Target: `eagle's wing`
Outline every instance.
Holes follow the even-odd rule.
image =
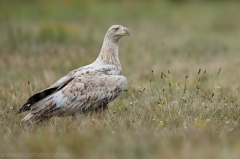
[[[20,109],[16,114],[17,114],[30,110],[32,105],[33,105],[37,102],[50,95],[66,86],[69,82],[71,82],[74,78],[70,76],[65,76],[65,77],[60,80],[62,80],[61,82],[57,82],[52,86],[37,93],[30,97],[27,101]]]
[[[50,87],[39,92],[30,97],[27,101],[20,109],[16,114],[18,114],[32,109],[30,108],[36,104],[34,103],[36,103],[45,98],[65,87],[65,86],[75,78],[79,76],[83,76],[87,74],[94,74],[98,73],[109,74],[115,73],[115,66],[107,66],[109,65],[102,66],[98,66],[90,64],[84,67],[79,68],[70,72],[70,73],[65,76],[61,78],[53,84]]]
[[[33,120],[38,121],[44,120],[44,118],[48,118],[52,116],[56,116],[69,115],[73,114],[76,112],[84,112],[88,110],[95,109],[103,105],[107,104],[117,97],[122,91],[124,91],[127,85],[127,81],[124,76],[116,75],[109,75],[103,74],[97,73],[99,74],[86,74],[83,76],[77,77],[68,83],[65,87],[61,89],[44,99],[38,102],[32,106],[32,112],[23,119],[23,121]]]

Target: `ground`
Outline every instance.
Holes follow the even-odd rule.
[[[160,2],[128,1],[116,2],[80,1],[71,0],[67,1],[0,1],[0,114],[0,136],[0,158],[7,158],[36,158],[53,157],[74,158],[155,158],[184,159],[198,158],[213,159],[238,158],[240,154],[239,148],[240,144],[240,106],[240,86],[239,82],[240,76],[240,44],[240,22],[239,18],[240,10],[240,2]],[[98,114],[82,115],[75,117],[55,118],[38,126],[26,127],[19,122],[26,114],[15,115],[16,112],[27,99],[31,95],[47,87],[73,69],[93,62],[98,55],[105,33],[112,24],[120,24],[130,29],[132,36],[121,38],[120,43],[119,54],[124,76],[128,79],[128,91],[124,93],[109,106],[109,113],[104,117],[99,117]]]

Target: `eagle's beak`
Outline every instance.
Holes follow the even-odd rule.
[[[128,28],[122,27],[114,34],[116,34],[122,36],[126,36],[124,35],[130,36],[130,32]]]
[[[125,33],[125,35],[130,36],[130,30],[127,28],[123,28],[123,29]]]

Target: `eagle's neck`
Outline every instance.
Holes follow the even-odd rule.
[[[98,57],[95,62],[105,64],[110,64],[114,65],[118,67],[122,67],[121,66],[118,55],[118,41],[116,40],[112,40],[106,37],[105,37],[100,53]]]

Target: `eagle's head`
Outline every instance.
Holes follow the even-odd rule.
[[[120,25],[114,25],[112,26],[111,26],[107,32],[105,37],[107,37],[109,39],[118,41],[121,37],[126,36],[130,36],[130,32],[129,29]]]

